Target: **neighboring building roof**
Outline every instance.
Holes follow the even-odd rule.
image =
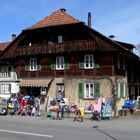
[[[123,46],[127,49],[130,50],[134,50],[132,49],[136,47],[132,44],[124,42],[116,41],[115,42]]]
[[[42,20],[38,22],[32,26],[26,29],[26,30],[31,29],[41,28],[51,26],[62,25],[76,23],[80,23],[80,21],[67,14],[65,9],[61,9],[59,10],[58,10],[54,12],[50,15],[46,17]]]
[[[7,48],[7,46],[12,42],[3,42],[1,43],[0,44],[0,52],[1,52]]]

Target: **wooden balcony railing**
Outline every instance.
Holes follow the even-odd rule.
[[[24,56],[36,54],[40,54],[57,53],[62,53],[66,52],[79,51],[93,51],[97,49],[97,47],[94,41],[92,40],[83,40],[79,41],[74,41],[62,43],[50,44],[49,45],[47,44],[38,45],[26,46],[22,46],[17,48],[15,52],[15,56]]]

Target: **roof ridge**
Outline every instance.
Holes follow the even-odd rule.
[[[64,9],[60,9],[56,11],[55,11],[51,14],[45,17],[41,20],[36,23],[30,27],[25,30],[32,29],[42,28],[44,27],[53,26],[62,25],[75,23],[79,23],[82,22],[77,19],[73,17],[67,13],[66,13]]]

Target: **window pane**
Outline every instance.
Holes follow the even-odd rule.
[[[85,83],[85,98],[93,98],[94,96],[94,87],[93,83]]]
[[[1,84],[1,93],[10,93],[10,84],[6,84],[5,83]]]
[[[93,84],[90,84],[90,96],[93,97]]]
[[[86,84],[86,97],[89,97],[89,86],[90,85]]]
[[[86,68],[93,68],[93,55],[85,55],[85,61],[84,59],[85,67]]]
[[[37,59],[36,58],[32,58],[31,60],[30,58],[30,70],[33,70],[31,71],[36,70],[37,70]]]
[[[58,43],[62,43],[63,41],[63,36],[59,35],[61,36],[58,36]]]
[[[64,69],[64,57],[56,57],[56,69]]]

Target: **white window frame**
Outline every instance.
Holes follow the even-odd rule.
[[[58,35],[58,43],[62,43],[63,41],[63,36],[62,35]]]
[[[35,58],[31,58],[29,61],[29,65],[30,71],[36,71],[37,69],[37,59]]]
[[[85,55],[84,58],[84,68],[87,69],[93,69],[94,67],[94,56],[92,55]]]
[[[94,83],[84,83],[84,98],[94,98]]]
[[[56,57],[56,70],[63,70],[64,68],[64,57],[62,56],[58,56],[60,57]]]
[[[0,71],[0,77],[10,77],[9,72],[9,67],[7,66],[1,66]]]
[[[0,86],[0,92],[3,94],[10,94],[10,87],[11,87],[10,83],[1,83]]]

